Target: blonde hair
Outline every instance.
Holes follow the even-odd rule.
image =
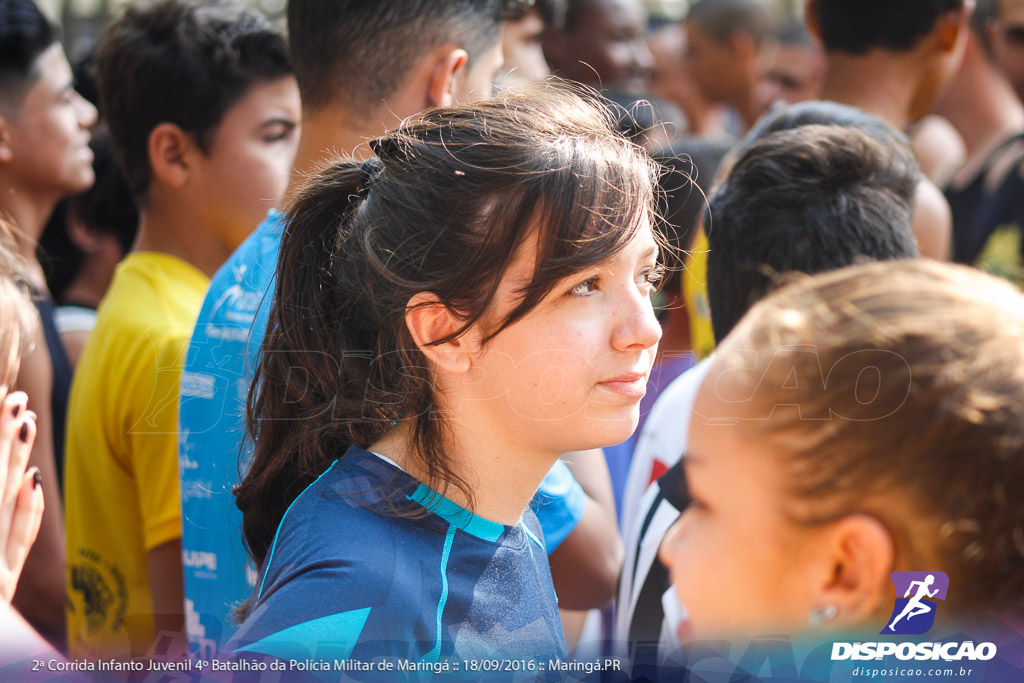
[[[736,330],[741,348],[747,344],[772,357],[763,372],[750,375],[759,407],[798,404],[799,410],[775,410],[760,428],[780,438],[787,468],[785,478],[796,503],[794,516],[804,524],[824,523],[857,512],[871,513],[889,528],[897,548],[897,564],[936,562],[942,566],[909,566],[946,571],[958,589],[949,595],[953,607],[1018,612],[1024,608],[1024,508],[1017,499],[1024,488],[1024,295],[1007,282],[968,268],[929,261],[903,261],[857,266],[797,281],[757,304]]]
[[[24,265],[17,253],[14,237],[14,228],[0,219],[0,386],[10,387],[15,383],[20,357],[28,350],[29,342],[38,322],[38,315],[31,301],[30,290],[22,275]]]

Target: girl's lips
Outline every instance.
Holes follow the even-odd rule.
[[[638,399],[643,397],[646,392],[646,386],[647,380],[646,375],[638,373],[627,373],[601,382],[597,385],[607,390],[625,397]]]

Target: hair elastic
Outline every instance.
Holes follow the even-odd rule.
[[[376,177],[383,169],[383,165],[378,157],[374,156],[365,160],[360,167],[359,190],[359,195],[365,195],[370,191],[372,184]]]

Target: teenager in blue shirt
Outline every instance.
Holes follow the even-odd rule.
[[[316,176],[293,203],[282,242],[274,301],[249,403],[249,427],[255,446],[251,468],[236,493],[248,547],[261,570],[245,619],[228,650],[288,659],[323,658],[375,661],[382,656],[429,664],[495,657],[548,659],[567,655],[541,532],[527,504],[560,454],[620,442],[633,431],[660,334],[649,297],[659,276],[659,245],[651,226],[655,167],[640,149],[615,133],[604,105],[564,88],[546,87],[470,106],[432,110],[370,144],[376,156],[365,162],[342,160]]]
[[[501,63],[502,19],[513,0],[390,0],[386,3],[361,0],[288,0],[287,17],[292,60],[302,99],[301,136],[285,205],[303,183],[336,153],[370,156],[366,143],[431,105],[469,102],[488,98]],[[183,520],[182,549],[188,634],[193,655],[208,660],[227,643],[237,626],[231,613],[254,589],[258,569],[247,561],[240,531],[242,519],[231,492],[247,470],[252,446],[245,439],[245,401],[267,324],[285,216],[273,211],[226,261],[212,279],[189,344],[181,384],[179,453]],[[611,600],[621,561],[621,545],[616,535],[606,533],[615,516],[611,495],[601,498],[599,477],[607,478],[607,468],[599,459],[580,455],[571,474],[566,463],[556,463],[532,504],[546,538],[555,585],[563,608],[584,609],[603,606]],[[573,477],[580,475],[587,484],[586,493]]]

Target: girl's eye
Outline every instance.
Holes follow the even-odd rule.
[[[651,294],[657,289],[664,276],[665,270],[664,266],[660,265],[643,271],[638,279],[638,284],[642,287],[648,287]]]
[[[571,296],[586,296],[592,294],[596,289],[598,281],[598,277],[592,277],[580,283],[567,292]]]

